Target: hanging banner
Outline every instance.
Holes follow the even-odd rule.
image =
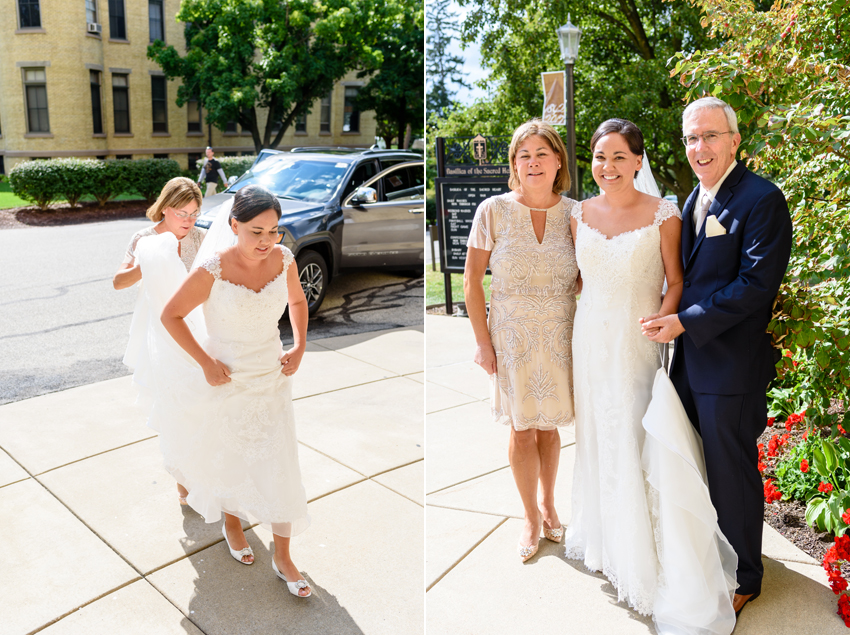
[[[544,103],[542,121],[552,125],[566,125],[566,102],[565,79],[565,71],[557,71],[553,72],[545,72],[541,73],[543,84]]]

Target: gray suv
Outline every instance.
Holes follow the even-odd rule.
[[[342,270],[358,268],[379,268],[424,271],[424,162],[419,154],[397,150],[334,148],[317,148],[296,148],[289,152],[263,150],[249,171],[223,192],[204,199],[197,227],[209,228],[215,215],[209,213],[241,188],[251,184],[262,184],[279,198],[283,214],[279,222],[280,242],[294,253],[311,316],[319,309],[331,279]]]

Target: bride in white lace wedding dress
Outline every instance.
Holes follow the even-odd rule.
[[[731,601],[737,558],[718,528],[705,483],[701,446],[672,388],[664,394],[658,345],[642,335],[639,320],[649,315],[675,313],[683,285],[680,252],[681,215],[674,204],[636,190],[633,182],[644,158],[642,134],[633,123],[617,119],[603,122],[592,139],[594,178],[603,194],[573,208],[572,230],[583,286],[575,318],[573,344],[576,410],[576,457],[571,521],[565,534],[566,557],[583,560],[588,569],[605,573],[620,598],[641,614],[653,616],[659,634],[729,635],[735,622]],[[662,304],[661,295],[666,273],[668,290]]]
[[[232,556],[243,564],[253,564],[253,555],[242,530],[240,519],[264,523],[274,534],[275,551],[272,564],[276,574],[288,582],[289,592],[304,598],[311,593],[289,556],[289,539],[309,526],[306,495],[301,480],[292,403],[292,375],[298,368],[306,346],[307,308],[291,251],[276,246],[280,206],[275,196],[260,186],[248,186],[235,194],[232,213],[222,209],[218,215],[233,219],[224,225],[217,219],[206,240],[219,245],[218,234],[237,243],[205,258],[203,246],[194,270],[162,309],[161,329],[149,333],[148,339],[157,383],[149,424],[160,432],[160,443],[167,470],[188,490],[187,503],[211,523],[225,516],[223,532]],[[152,271],[144,277],[156,288],[169,289],[169,262],[173,263],[176,251],[163,240],[147,238],[140,243],[141,266]],[[295,344],[289,351],[283,352],[277,323],[288,304]],[[202,319],[196,312],[202,304]]]

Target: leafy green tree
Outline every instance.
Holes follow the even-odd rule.
[[[373,48],[377,33],[383,28],[387,4],[378,5],[354,0],[327,0],[321,3],[310,0],[183,0],[176,18],[185,23],[186,55],[181,57],[173,46],[157,41],[148,47],[148,57],[159,64],[169,79],[183,78],[176,97],[179,106],[197,97],[205,109],[206,120],[222,130],[229,121],[236,121],[251,133],[255,149],[277,146],[295,118],[309,113],[313,102],[328,94],[336,82],[352,69],[378,68],[382,60],[380,52]],[[268,109],[268,117],[263,130],[259,126],[257,108]]]
[[[690,99],[709,94],[721,97],[737,110],[743,137],[741,156],[746,157],[751,168],[772,175],[788,200],[795,229],[791,260],[770,327],[776,342],[788,352],[778,366],[790,374],[796,391],[806,408],[806,422],[817,427],[830,427],[835,436],[839,424],[850,431],[850,236],[850,68],[850,15],[847,0],[791,0],[775,4],[768,10],[759,10],[740,0],[696,0],[706,14],[705,22],[717,44],[702,51],[679,56],[672,74],[688,91]]]
[[[408,4],[399,5],[395,16],[386,20],[387,26],[381,30],[376,48],[382,53],[383,61],[377,73],[360,92],[357,99],[358,108],[363,111],[371,110],[375,111],[378,133],[386,141],[387,147],[391,147],[392,138],[397,136],[399,148],[407,148],[405,131],[409,125],[413,134],[421,134],[424,128],[423,113],[424,92],[423,87],[424,55],[424,13],[422,0],[416,0]],[[376,73],[375,69],[359,73],[360,77]]]
[[[581,45],[575,66],[577,162],[587,169],[591,160],[589,141],[596,127],[607,118],[620,117],[634,121],[644,133],[649,159],[657,180],[678,197],[681,205],[696,184],[681,142],[681,117],[685,88],[668,75],[667,61],[675,52],[702,49],[710,42],[700,22],[700,10],[686,2],[657,0],[602,0],[578,4],[564,0],[459,0],[470,8],[463,26],[464,42],[481,41],[482,62],[490,71],[490,77],[481,84],[490,90],[492,98],[455,111],[438,124],[439,131],[455,134],[508,134],[523,121],[542,113],[543,97],[540,72],[563,69],[556,33],[570,12],[572,21],[582,29]]]
[[[464,78],[462,70],[464,61],[462,57],[450,54],[448,49],[452,42],[460,36],[460,28],[457,23],[457,15],[451,8],[452,0],[437,0],[429,3],[428,24],[429,33],[426,39],[428,54],[428,64],[427,71],[429,87],[427,97],[427,110],[442,118],[451,110],[453,97],[458,87],[469,87]]]

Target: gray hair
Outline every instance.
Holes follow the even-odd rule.
[[[739,133],[737,122],[736,112],[725,102],[720,99],[713,97],[704,97],[691,102],[685,109],[682,116],[683,124],[683,129],[685,123],[690,116],[694,115],[697,111],[709,109],[723,109],[726,118],[731,131],[735,133]]]

